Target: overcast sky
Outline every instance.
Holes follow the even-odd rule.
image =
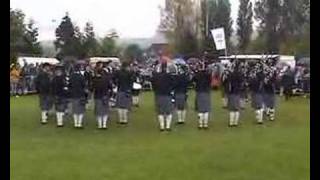
[[[10,0],[10,7],[14,9],[21,9],[26,15],[28,20],[30,18],[35,19],[36,25],[39,29],[39,40],[51,40],[55,38],[54,31],[60,22],[66,11],[68,11],[74,23],[82,29],[87,21],[93,23],[95,31],[98,36],[103,36],[112,28],[116,29],[119,34],[122,38],[145,38],[152,37],[156,30],[160,20],[160,14],[159,5],[164,6],[164,0]],[[237,16],[237,12],[239,4],[239,0],[230,0],[232,12],[232,16],[235,22]]]

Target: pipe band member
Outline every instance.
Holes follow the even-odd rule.
[[[115,83],[118,91],[116,97],[116,107],[118,108],[119,122],[121,124],[127,124],[128,122],[128,113],[131,107],[132,103],[132,90],[134,79],[133,73],[130,71],[130,67],[128,63],[127,62],[123,62],[120,70],[115,73],[114,78]]]
[[[211,74],[205,67],[205,66],[204,62],[202,62],[198,65],[198,69],[194,76],[193,80],[195,83],[196,96],[195,103],[195,108],[198,113],[198,118],[199,123],[198,128],[201,129],[206,129],[208,128],[209,114],[211,110],[211,97],[210,93],[211,89],[210,85],[211,83]]]
[[[68,94],[68,86],[65,74],[64,73],[63,66],[59,66],[59,65],[55,67],[55,77],[53,78],[52,85],[53,94],[54,98],[55,106],[56,113],[57,127],[61,127],[64,125],[63,120],[67,106]]]
[[[186,117],[186,112],[187,100],[188,94],[187,96],[188,87],[190,83],[190,75],[189,77],[187,66],[183,65],[180,65],[178,68],[178,73],[176,77],[175,78],[175,85],[174,92],[175,106],[177,110],[178,124],[184,124]]]
[[[41,71],[37,77],[36,80],[36,89],[39,94],[40,105],[41,113],[41,120],[40,120],[42,124],[46,124],[48,119],[48,114],[50,110],[51,110],[53,105],[52,98],[51,80],[50,76],[51,66],[49,63],[44,63]]]
[[[103,70],[100,65],[103,62],[98,62],[96,66],[96,67],[92,81],[92,86],[94,97],[95,110],[95,114],[97,119],[98,129],[107,129],[107,125],[109,110],[109,102],[110,96],[112,92],[112,79],[111,74]]]
[[[80,64],[76,64],[74,72],[71,74],[70,79],[70,83],[69,85],[71,98],[72,100],[72,107],[74,123],[74,127],[77,128],[83,128],[83,121],[84,115],[86,108],[87,98],[86,100],[87,95],[86,78],[85,80],[84,71],[84,67]]]
[[[234,127],[238,126],[239,122],[241,105],[241,96],[243,81],[243,77],[238,66],[239,65],[235,65],[234,69],[232,69],[230,74],[227,92],[228,92],[228,100],[229,120],[229,125],[230,127]]]
[[[263,100],[266,110],[265,108],[265,112],[270,121],[274,121],[275,117],[275,112],[276,96],[275,91],[276,93],[276,85],[277,75],[275,69],[270,68],[266,75],[263,85],[264,92],[263,95]]]
[[[166,61],[161,63],[161,64],[157,66],[152,78],[152,84],[154,92],[155,98],[155,103],[158,116],[159,125],[160,127],[160,131],[165,131],[163,130],[171,131],[172,113],[173,109],[172,96],[171,94],[174,86],[172,76],[169,74]]]
[[[263,124],[263,81],[264,77],[261,65],[259,64],[257,64],[253,69],[250,74],[249,82],[249,86],[251,91],[251,105],[254,110],[255,110],[256,118],[256,119],[259,124]]]
[[[134,73],[134,81],[132,91],[132,104],[137,107],[139,106],[139,97],[140,91],[142,88],[142,84],[141,86],[142,80],[140,73],[138,69],[136,69]]]

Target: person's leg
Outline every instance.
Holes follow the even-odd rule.
[[[103,124],[102,120],[102,116],[101,115],[97,115],[97,117],[98,129],[101,129],[102,127],[102,122]]]
[[[203,128],[204,120],[204,114],[202,113],[198,113],[198,126],[200,129]]]
[[[240,112],[238,111],[233,112],[235,113],[234,120],[234,125],[237,126],[238,126],[239,122],[240,114]]]
[[[167,114],[169,115],[166,115],[165,119],[166,121],[166,130],[171,130],[172,114]]]
[[[102,119],[102,128],[106,129],[107,127],[108,115],[107,114],[103,116]]]
[[[165,127],[165,121],[164,123],[165,119],[164,121],[164,115],[160,114],[158,116],[159,126],[160,124],[160,130],[163,131]]]
[[[182,122],[184,123],[186,119],[186,110],[184,110],[186,109],[182,110]]]
[[[235,112],[234,111],[230,111],[229,114],[229,126],[231,127],[235,125]]]
[[[209,114],[209,112],[205,112],[204,114],[203,112],[203,126],[204,128],[208,128]]]

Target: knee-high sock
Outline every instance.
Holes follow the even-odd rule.
[[[102,126],[103,128],[107,128],[108,115],[104,115],[102,118]]]
[[[225,98],[222,98],[223,102],[223,106],[226,107],[227,105],[227,98],[223,97]]]
[[[128,110],[127,109],[123,109],[123,122],[127,122],[126,123],[128,122]]]
[[[102,128],[102,116],[97,116],[97,118],[98,128]]]
[[[234,124],[237,125],[238,125],[240,116],[240,112],[238,111],[235,112],[234,120]]]
[[[63,113],[61,112],[56,112],[57,125],[60,126],[64,125],[63,124]]]
[[[42,111],[41,114],[41,121],[44,123],[48,122],[47,121],[47,117],[48,119],[47,115],[48,111]]]
[[[203,127],[203,122],[204,114],[203,113],[199,113],[198,115],[199,119],[198,118],[199,123],[199,127]]]
[[[178,110],[177,111],[178,122],[182,122],[182,111]]]
[[[78,115],[77,114],[73,114],[74,123],[74,127],[78,127]]]
[[[165,125],[164,119],[164,115],[158,115],[158,119],[160,127],[160,129],[164,129]]]
[[[119,122],[123,122],[123,113],[122,109],[119,108],[118,111],[119,118]]]
[[[79,114],[78,117],[78,126],[81,127],[82,127],[83,123],[83,117],[84,115],[83,114]]]
[[[207,112],[203,114],[203,119],[204,127],[208,127],[209,113],[210,112]]]
[[[186,110],[182,110],[182,122],[185,122],[186,114]]]
[[[271,122],[272,121],[275,119],[275,109],[271,108],[269,112]]]
[[[170,114],[166,116],[166,128],[169,129],[171,128],[172,116],[171,114]]]
[[[256,110],[256,118],[259,123],[263,122],[263,109],[260,109]]]
[[[229,113],[229,125],[231,126],[235,125],[235,112],[231,111]]]

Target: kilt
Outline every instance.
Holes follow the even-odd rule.
[[[140,90],[137,90],[133,89],[132,92],[132,96],[139,96],[140,92]]]
[[[65,111],[67,107],[67,99],[60,97],[56,97],[55,100],[55,110],[58,112],[65,112]]]
[[[197,112],[203,113],[210,112],[211,108],[211,100],[210,93],[208,92],[196,92],[195,104],[195,108]]]
[[[263,100],[264,104],[267,108],[272,108],[272,110],[275,106],[276,99],[275,94],[269,93],[265,93],[263,96]]]
[[[251,98],[252,104],[251,102],[252,108],[257,109],[261,109],[263,106],[263,95],[261,93],[257,93],[253,92],[252,91]]]
[[[109,99],[110,98],[106,97],[102,99],[95,99],[95,115],[98,116],[103,116],[108,115],[109,109]]]
[[[186,106],[187,96],[185,93],[179,93],[175,94],[175,105],[178,110],[184,110]]]
[[[85,98],[75,98],[77,99],[72,99],[72,108],[73,114],[84,114],[85,110],[86,101]]]
[[[132,103],[132,99],[131,94],[124,92],[119,92],[117,93],[116,102],[116,106],[119,108],[126,109],[130,109]]]
[[[39,95],[40,105],[41,110],[44,111],[50,111],[48,110],[52,109],[53,105],[53,98],[49,95]]]
[[[172,97],[169,95],[156,95],[156,107],[158,114],[165,115],[171,114],[173,110],[173,108]]]
[[[232,111],[239,111],[241,106],[240,105],[241,95],[239,94],[229,94],[228,97],[228,105],[227,105],[229,110]]]

